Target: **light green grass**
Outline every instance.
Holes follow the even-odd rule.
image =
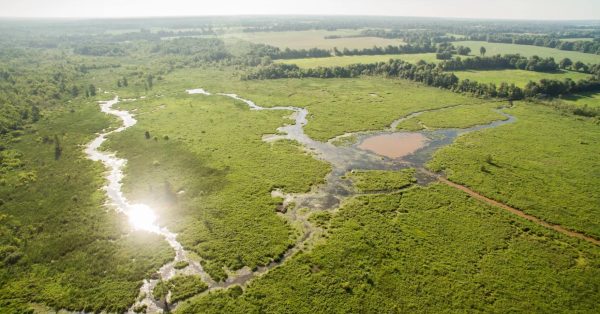
[[[592,108],[600,108],[600,93],[583,93],[580,94],[573,95],[564,97],[562,100],[568,103],[576,105],[581,107],[586,106]]]
[[[328,67],[337,66],[344,66],[359,63],[365,63],[386,62],[391,59],[400,59],[412,63],[416,63],[421,60],[428,62],[435,62],[437,61],[435,53],[421,53],[419,54],[404,54],[382,55],[343,56],[320,58],[289,59],[285,60],[276,60],[276,62],[290,64],[295,64],[302,68]]]
[[[600,126],[592,120],[563,115],[545,106],[522,102],[514,108],[503,110],[517,117],[517,122],[496,128],[467,134],[458,138],[455,143],[437,152],[429,166],[436,171],[444,171],[451,180],[466,185],[479,192],[544,220],[595,236],[600,238],[600,194],[598,190],[600,180],[597,156],[600,156]]]
[[[516,86],[523,87],[530,81],[538,82],[542,79],[563,80],[569,78],[575,81],[583,79],[589,78],[589,75],[584,73],[569,71],[562,71],[549,73],[532,71],[518,70],[496,70],[474,71],[455,71],[454,74],[461,80],[467,79],[481,83],[493,83],[499,86],[503,81],[509,84],[514,83]]]
[[[461,45],[471,48],[472,54],[477,55],[479,54],[479,50],[481,46],[485,47],[487,51],[486,56],[489,56],[499,54],[520,54],[529,57],[535,55],[542,57],[553,57],[558,62],[564,58],[570,58],[573,62],[578,61],[595,64],[600,63],[600,55],[591,54],[571,51],[565,51],[557,49],[527,45],[522,45],[498,43],[491,43],[480,41],[459,41],[454,43],[456,46]]]
[[[303,49],[317,48],[326,49],[331,49],[335,47],[339,49],[347,48],[352,49],[372,48],[374,46],[400,45],[404,42],[399,39],[389,39],[374,37],[351,37],[345,38],[325,39],[325,36],[338,35],[354,35],[359,34],[359,30],[339,30],[335,31],[315,30],[310,30],[306,31],[272,32],[236,33],[226,34],[224,38],[236,38],[246,40],[251,42],[272,45],[280,48]]]
[[[305,132],[314,139],[323,141],[348,132],[385,129],[396,119],[420,110],[440,108],[453,105],[481,103],[483,101],[444,90],[425,86],[405,80],[376,77],[369,77],[349,79],[294,79],[242,81],[228,70],[224,71],[205,70],[199,71],[181,70],[164,79],[164,83],[173,86],[181,86],[181,92],[186,88],[203,87],[212,92],[234,92],[263,106],[291,106],[304,107],[309,110],[308,123],[305,128]],[[157,85],[156,92],[160,91]]]
[[[494,121],[505,120],[508,118],[494,110],[505,103],[487,103],[476,105],[462,106],[424,113],[407,120],[402,121],[398,126],[398,129],[410,131],[416,131],[425,128],[431,129],[448,128],[467,128],[472,126],[486,124]]]
[[[192,298],[178,307],[175,313],[277,313],[281,311],[295,313],[419,313],[462,312],[593,312],[597,309],[600,251],[596,246],[578,242],[518,218],[500,209],[487,206],[450,187],[435,184],[429,187],[410,189],[402,193],[391,195],[368,195],[349,200],[330,220],[326,239],[311,251],[303,253],[250,284],[241,296],[233,291],[222,291]]]

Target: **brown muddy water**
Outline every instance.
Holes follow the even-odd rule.
[[[424,147],[428,139],[422,133],[391,133],[389,134],[382,134],[366,138],[357,147],[361,149],[370,151],[376,154],[390,158],[400,158],[411,154]]]

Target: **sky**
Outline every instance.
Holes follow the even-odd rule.
[[[134,17],[159,16],[245,15],[282,14],[314,15],[366,15],[411,16],[473,18],[514,19],[589,19],[600,20],[600,0],[291,0],[134,0],[0,0],[0,17]]]

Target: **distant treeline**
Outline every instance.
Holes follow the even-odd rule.
[[[262,68],[241,78],[246,80],[265,79],[294,78],[350,78],[362,76],[369,76],[382,75],[388,77],[395,77],[419,82],[429,86],[439,87],[462,93],[469,93],[480,96],[505,98],[512,100],[517,100],[529,97],[557,97],[561,95],[584,92],[600,91],[600,80],[597,74],[585,80],[575,81],[568,79],[562,81],[544,79],[539,82],[529,82],[523,89],[513,84],[503,83],[499,85],[478,83],[467,79],[461,80],[453,73],[445,71],[440,65],[422,61],[415,64],[396,59],[384,62],[365,64],[356,64],[340,67],[322,67],[306,69],[302,69],[295,65],[283,64],[273,64]],[[582,115],[595,116],[600,114],[597,110],[577,110],[572,112]]]
[[[391,39],[400,39],[407,43],[420,44],[426,44],[424,43],[433,44],[447,42],[456,40],[455,36],[449,36],[444,32],[424,30],[394,30],[372,29],[360,31],[360,35],[352,37],[377,37]]]
[[[332,53],[337,56],[371,55],[399,54],[433,53],[431,52],[436,52],[436,48],[435,45],[426,44],[420,45],[415,45],[408,44],[395,46],[390,45],[383,47],[374,46],[373,48],[355,49],[351,49],[345,48],[341,50],[334,48]]]
[[[517,35],[511,34],[480,34],[478,35],[473,35],[469,36],[469,40],[486,41],[492,43],[503,43],[525,45],[531,45],[569,51],[575,51],[594,54],[600,54],[600,39],[597,38],[591,41],[568,41],[557,37],[542,35],[525,35],[521,34]]]
[[[410,44],[394,46],[390,45],[382,47],[376,46],[372,48],[354,49],[345,48],[341,50],[335,47],[331,50],[327,49],[314,48],[308,49],[292,49],[288,48],[282,49],[272,46],[262,44],[254,45],[252,54],[262,57],[268,57],[273,60],[280,59],[318,58],[337,56],[375,55],[398,54],[425,53],[436,52],[437,48],[433,45],[412,45]]]
[[[95,56],[123,56],[127,54],[125,48],[117,44],[101,44],[95,43],[93,44],[86,44],[78,46],[74,48],[74,53],[82,55]]]
[[[505,69],[517,69],[540,72],[553,72],[559,70],[561,68],[570,69],[572,62],[564,61],[559,64],[555,62],[554,58],[542,58],[537,56],[533,56],[529,58],[516,54],[509,54],[505,55],[497,55],[489,57],[475,57],[462,59],[458,58],[442,61],[439,66],[444,70],[450,71],[465,70],[482,70]]]

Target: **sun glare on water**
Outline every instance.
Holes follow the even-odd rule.
[[[158,232],[159,230],[158,226],[155,223],[157,219],[157,216],[149,206],[142,204],[134,204],[136,205],[131,205],[127,214],[130,224],[137,230],[142,230],[154,232]]]

